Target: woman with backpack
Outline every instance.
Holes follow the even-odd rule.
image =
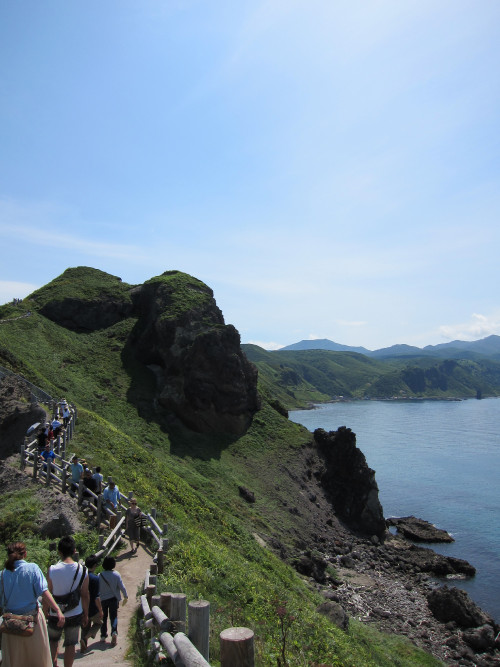
[[[99,595],[103,612],[103,620],[101,628],[101,641],[105,641],[107,637],[107,626],[108,614],[110,619],[111,633],[111,645],[115,646],[117,642],[118,607],[123,593],[124,598],[123,603],[124,605],[128,599],[128,594],[124,585],[120,574],[114,570],[116,563],[115,558],[111,556],[104,557],[102,565],[103,570],[99,575]]]
[[[37,599],[41,596],[44,607],[50,607],[54,612],[57,626],[62,627],[65,621],[64,616],[48,589],[47,581],[37,564],[26,562],[27,551],[24,542],[14,542],[7,545],[7,559],[3,570],[0,575],[0,600],[4,616],[2,624],[2,667],[51,667],[52,663],[46,621]],[[19,630],[28,622],[34,627],[31,636],[12,634],[8,627],[10,614],[22,616],[24,620],[10,617],[10,620],[16,622]]]

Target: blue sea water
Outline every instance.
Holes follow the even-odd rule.
[[[290,419],[305,426],[312,431],[318,427],[331,431],[345,425],[356,433],[357,446],[363,451],[369,465],[375,472],[385,517],[414,515],[450,532],[455,539],[454,544],[429,546],[443,554],[465,559],[476,567],[477,573],[473,580],[452,582],[468,592],[472,599],[500,622],[500,398],[478,400],[451,401],[359,401],[322,404],[310,410],[290,412]]]

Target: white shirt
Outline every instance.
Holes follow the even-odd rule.
[[[83,572],[83,566],[77,563],[65,563],[61,561],[54,565],[49,568],[48,575],[52,583],[52,593],[55,595],[64,595],[76,589],[80,583]],[[75,608],[70,610],[65,613],[65,617],[70,617],[79,614],[83,612],[81,597],[79,603]],[[50,615],[56,615],[51,608]],[[74,581],[76,568],[79,569]],[[88,578],[88,570],[85,577]]]

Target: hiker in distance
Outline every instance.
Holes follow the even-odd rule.
[[[131,553],[133,554],[137,552],[139,545],[141,525],[142,513],[137,504],[137,500],[133,497],[129,501],[130,505],[125,514],[125,531],[128,536],[130,541]],[[134,547],[134,542],[136,546]]]

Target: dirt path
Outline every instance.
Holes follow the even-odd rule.
[[[133,663],[125,658],[129,646],[128,631],[133,616],[139,605],[139,600],[137,596],[139,586],[144,582],[145,574],[152,562],[153,554],[141,545],[136,555],[131,555],[128,545],[116,558],[117,563],[116,569],[121,575],[129,596],[129,600],[124,606],[120,605],[118,616],[118,641],[116,646],[111,646],[109,636],[105,643],[100,641],[98,634],[95,640],[89,639],[88,650],[85,654],[81,654],[78,645],[74,665],[81,667],[93,664],[99,667],[120,666],[129,666]],[[63,654],[60,649],[58,659],[58,664],[63,665]]]

